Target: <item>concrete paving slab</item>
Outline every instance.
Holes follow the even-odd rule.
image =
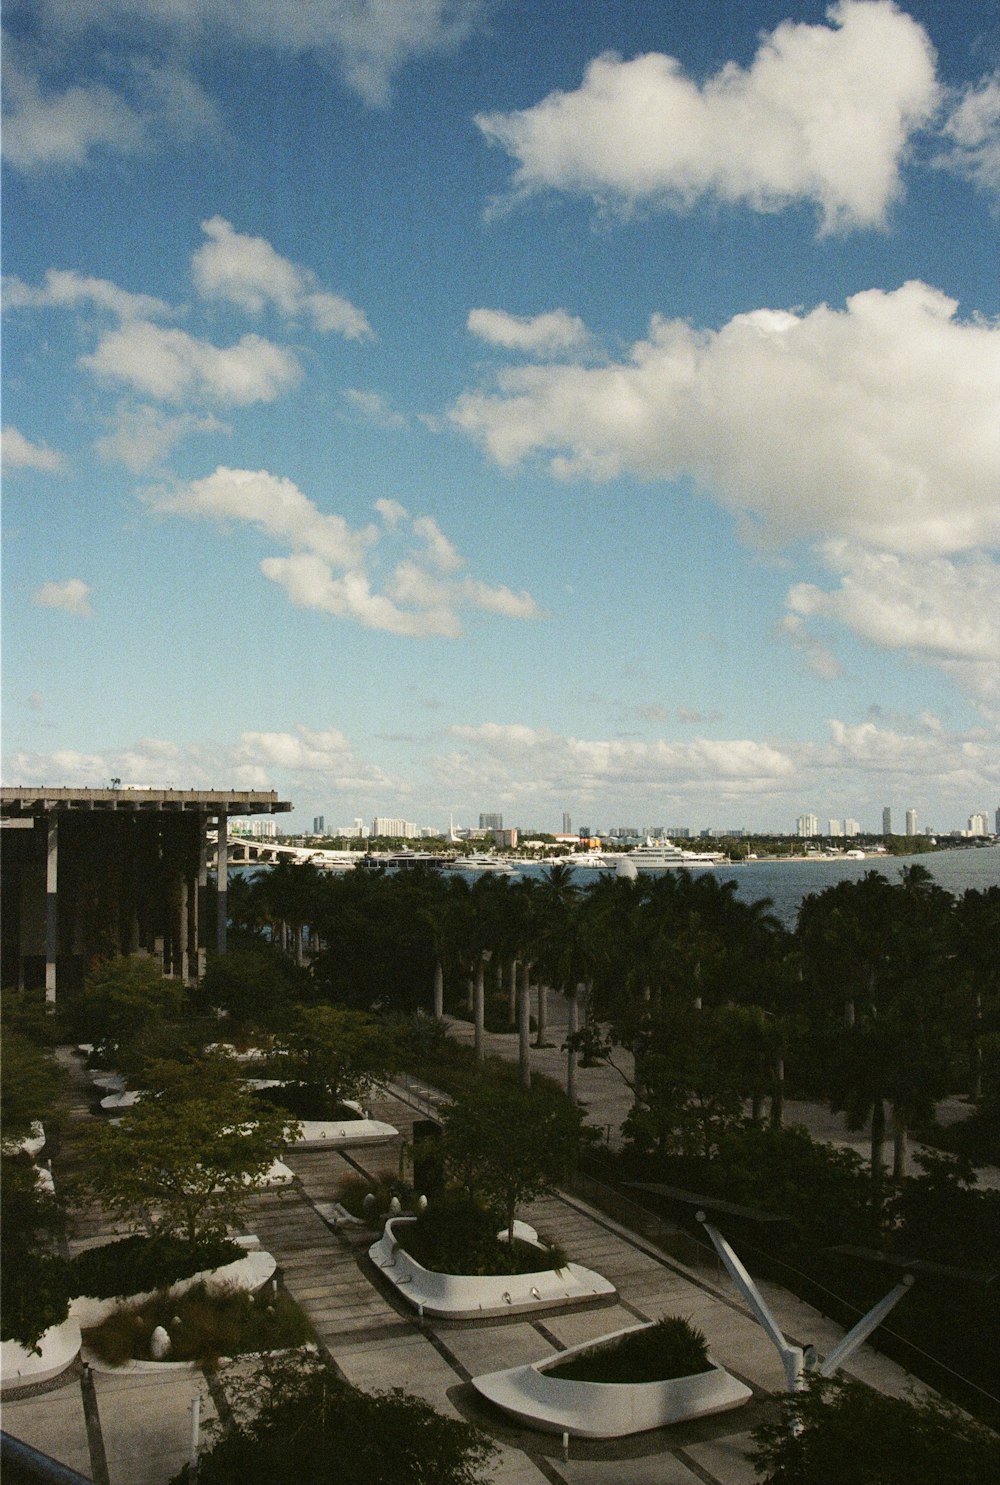
[[[746,1457],[751,1447],[751,1438],[749,1432],[736,1434],[701,1443],[692,1443],[685,1447],[684,1454],[691,1459],[713,1479],[729,1485],[756,1485],[759,1479],[753,1466]]]
[[[459,1385],[462,1380],[452,1367],[443,1359],[426,1338],[415,1333],[393,1345],[391,1374],[385,1363],[385,1352],[380,1348],[344,1348],[334,1351],[335,1359],[350,1382],[368,1392],[397,1387],[422,1398],[441,1413],[454,1418],[462,1417],[448,1397],[449,1390]]]
[[[555,1349],[533,1325],[525,1323],[490,1327],[479,1327],[461,1330],[456,1327],[442,1334],[446,1345],[472,1376],[481,1376],[489,1372],[532,1363],[554,1353]]]
[[[590,1341],[617,1330],[633,1327],[641,1322],[625,1307],[619,1305],[595,1311],[583,1311],[572,1314],[558,1314],[550,1316],[546,1321],[546,1328],[567,1348]]]
[[[654,1453],[644,1457],[619,1460],[603,1459],[577,1459],[573,1458],[571,1442],[569,1462],[558,1459],[555,1466],[567,1485],[705,1485],[698,1475],[682,1463],[675,1455],[666,1451]]]
[[[75,1378],[64,1385],[30,1397],[5,1399],[2,1409],[4,1431],[91,1479],[92,1468],[83,1402],[79,1380]]]
[[[132,1375],[95,1374],[94,1381],[111,1485],[165,1485],[190,1457],[192,1398],[201,1395],[201,1416],[203,1424],[216,1416],[203,1374],[195,1372],[182,1374]]]

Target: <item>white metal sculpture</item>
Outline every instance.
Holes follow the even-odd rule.
[[[820,1360],[814,1346],[801,1347],[788,1342],[753,1280],[729,1243],[707,1219],[705,1212],[698,1212],[695,1217],[704,1227],[722,1261],[765,1332],[777,1349],[782,1362],[789,1391],[803,1390],[810,1372],[829,1378],[847,1361],[905,1295],[915,1280],[908,1274],[851,1329],[824,1359]]]

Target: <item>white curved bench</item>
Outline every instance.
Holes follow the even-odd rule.
[[[714,1362],[706,1372],[657,1382],[635,1383],[600,1383],[552,1377],[547,1373],[573,1357],[645,1326],[624,1329],[574,1347],[534,1364],[509,1369],[474,1378],[472,1384],[481,1395],[532,1429],[587,1438],[619,1437],[737,1408],[752,1397],[752,1391]]]
[[[202,1271],[165,1287],[170,1297],[176,1298],[203,1282],[210,1292],[237,1290],[254,1292],[273,1277],[277,1267],[275,1258],[269,1253],[258,1251],[248,1253],[243,1257],[215,1270]],[[119,1310],[131,1307],[138,1307],[153,1299],[158,1291],[153,1290],[131,1295],[101,1298],[90,1296],[78,1296],[70,1301],[69,1316],[79,1329],[89,1329],[97,1326]]]
[[[477,1276],[447,1274],[425,1269],[400,1246],[394,1230],[418,1219],[404,1217],[388,1219],[381,1238],[369,1249],[369,1256],[408,1303],[430,1318],[477,1319],[531,1311],[540,1312],[588,1300],[614,1301],[616,1288],[600,1274],[572,1263],[559,1270],[549,1269],[522,1274]],[[535,1241],[538,1234],[524,1224],[518,1223],[516,1235],[527,1241]]]

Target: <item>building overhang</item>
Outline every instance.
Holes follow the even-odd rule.
[[[1,786],[0,791],[0,815],[6,819],[46,816],[55,813],[112,812],[141,813],[185,813],[227,817],[290,812],[293,807],[292,802],[279,800],[276,791],[189,790],[122,787],[118,788],[19,787]]]

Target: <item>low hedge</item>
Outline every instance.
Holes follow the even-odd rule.
[[[82,1252],[69,1262],[67,1279],[69,1294],[97,1298],[108,1298],[154,1291],[201,1272],[220,1268],[245,1256],[245,1249],[228,1240],[208,1241],[193,1246],[174,1237],[134,1236]]]

